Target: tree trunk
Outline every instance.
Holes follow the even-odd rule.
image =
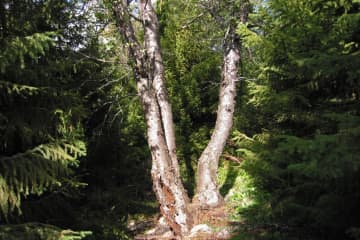
[[[148,0],[140,0],[140,9],[142,13],[142,17],[145,30],[145,46],[150,69],[153,73],[152,83],[155,90],[157,99],[160,109],[161,119],[163,124],[165,135],[166,142],[172,162],[172,166],[178,178],[180,174],[176,150],[175,137],[172,110],[171,104],[170,104],[166,87],[165,82],[164,67],[160,47],[160,38],[158,28],[159,28],[158,21],[156,14],[151,4]]]
[[[158,20],[150,0],[138,0],[140,16],[133,18],[141,21],[144,30],[143,35],[144,43],[140,44],[136,36],[129,11],[128,4],[132,1],[122,0],[116,3],[113,8],[116,16],[119,31],[127,47],[129,55],[129,62],[132,66],[137,84],[137,89],[144,111],[147,128],[147,138],[152,158],[152,168],[151,172],[155,194],[160,204],[160,210],[167,223],[175,234],[182,236],[188,235],[193,223],[192,214],[188,211],[189,199],[180,179],[179,167],[176,152],[175,138],[172,111],[165,85],[164,68],[159,43]],[[216,184],[216,175],[219,158],[223,150],[232,126],[235,103],[237,75],[237,67],[240,57],[239,48],[240,44],[235,35],[235,27],[231,26],[229,30],[229,37],[226,42],[225,49],[222,81],[221,81],[219,98],[220,98],[215,129],[208,145],[199,159],[197,189],[196,199],[204,206],[214,207],[220,205],[223,201]]]
[[[124,0],[113,7],[116,15],[119,31],[127,45],[134,72],[135,78],[137,82],[137,89],[143,107],[147,129],[147,138],[152,158],[152,168],[151,172],[154,191],[160,204],[160,210],[167,223],[174,233],[178,235],[186,235],[190,230],[192,223],[192,217],[188,210],[189,200],[180,179],[178,163],[176,157],[175,137],[174,134],[171,107],[169,103],[165,87],[163,65],[159,45],[158,28],[158,24],[156,15],[150,1],[140,1],[140,9],[145,30],[144,35],[145,43],[144,45],[145,49],[139,44],[134,31],[128,10],[127,1]]]
[[[160,210],[166,221],[171,228],[176,234],[181,235],[187,234],[189,232],[192,222],[191,216],[187,209],[189,201],[180,180],[175,173],[166,143],[160,115],[160,111],[156,97],[155,90],[147,90],[147,83],[148,79],[141,79],[137,84],[139,93],[145,114],[147,129],[147,137],[152,157],[152,168],[151,173],[154,191],[160,204]]]
[[[196,201],[203,207],[216,207],[223,204],[223,198],[219,192],[217,184],[217,174],[219,159],[224,149],[225,145],[233,124],[233,115],[235,107],[236,87],[236,83],[238,80],[238,66],[240,59],[240,49],[241,45],[239,37],[235,34],[236,27],[230,23],[225,39],[224,60],[222,71],[222,77],[219,94],[219,102],[215,127],[209,143],[201,155],[198,162],[197,177],[197,187],[194,199]],[[241,22],[245,23],[247,21],[248,11],[248,7],[247,3],[244,3],[239,12]]]
[[[226,142],[231,130],[233,122],[233,116],[235,105],[236,87],[236,83],[238,79],[237,74],[238,71],[237,66],[240,58],[239,49],[231,46],[227,48],[224,57],[223,74],[220,87],[219,100],[219,104],[217,112],[217,118],[215,128],[210,141],[201,156],[198,163],[197,178],[197,185],[196,200],[203,206],[215,207],[221,205],[223,201],[222,197],[219,192],[216,179],[219,159],[223,151]]]

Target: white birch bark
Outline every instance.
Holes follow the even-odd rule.
[[[198,162],[197,177],[197,187],[194,199],[196,201],[203,207],[216,207],[223,204],[223,197],[220,195],[217,184],[217,171],[220,157],[223,151],[231,130],[233,123],[233,117],[235,106],[235,99],[237,90],[236,85],[238,81],[238,67],[240,59],[240,51],[241,43],[238,35],[237,37],[235,31],[236,27],[230,24],[225,41],[224,58],[223,62],[222,75],[219,94],[219,102],[215,127],[211,137],[210,141],[205,149],[202,153]],[[248,7],[247,2],[244,1],[243,5],[240,9],[239,15],[239,20],[244,23],[247,21],[248,11]]]
[[[178,235],[184,236],[188,234],[192,225],[192,216],[188,209],[189,200],[180,179],[179,168],[176,152],[175,137],[172,111],[165,85],[164,68],[160,49],[157,17],[150,0],[138,0],[141,18],[144,29],[144,43],[140,44],[136,36],[127,7],[129,1],[123,0],[114,5],[120,33],[123,37],[129,51],[129,56],[137,83],[137,90],[143,106],[147,128],[147,138],[152,158],[152,169],[151,174],[155,193],[160,204],[160,210],[166,221],[173,231]],[[239,42],[235,35],[235,27],[231,26],[231,36],[226,42],[224,55],[223,74],[220,86],[219,103],[215,128],[210,141],[199,160],[198,168],[196,200],[203,206],[215,207],[220,205],[223,201],[216,184],[216,177],[219,160],[232,127],[235,102],[238,65],[240,57]],[[243,23],[245,18],[241,17]]]
[[[220,87],[219,102],[217,113],[217,118],[215,128],[211,137],[210,141],[201,156],[198,163],[197,178],[197,187],[196,196],[197,200],[201,205],[206,206],[215,207],[221,205],[223,200],[218,190],[216,179],[219,159],[222,153],[233,124],[233,115],[235,107],[236,87],[238,69],[237,66],[240,58],[239,49],[232,47],[227,49],[224,58],[223,75]]]
[[[130,60],[132,60],[135,78],[137,82],[137,89],[144,111],[147,128],[147,138],[152,158],[152,168],[151,172],[154,190],[157,198],[160,204],[160,210],[167,223],[174,233],[181,236],[186,235],[190,230],[192,223],[192,219],[191,214],[187,211],[189,200],[180,179],[177,160],[172,158],[172,153],[175,154],[175,137],[173,132],[172,117],[167,111],[171,111],[165,88],[163,66],[158,41],[157,28],[157,19],[150,1],[140,1],[140,9],[143,9],[143,22],[145,26],[145,49],[140,45],[136,37],[130,18],[127,7],[127,1],[123,0],[114,6],[114,10],[117,18],[119,31],[128,47]],[[152,54],[152,58],[149,58],[149,54]],[[147,54],[143,54],[146,50]]]
[[[159,28],[158,21],[156,14],[149,0],[140,0],[140,6],[145,32],[145,47],[147,52],[147,56],[150,66],[149,66],[153,73],[152,84],[156,92],[157,99],[160,109],[161,117],[165,134],[165,137],[174,170],[178,177],[180,177],[178,161],[176,153],[176,148],[174,126],[173,120],[172,109],[171,105],[169,101],[167,90],[165,84],[165,80],[164,67],[161,53],[160,44],[160,38],[158,28]]]

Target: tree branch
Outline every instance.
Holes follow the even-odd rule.
[[[185,29],[187,28],[192,24],[199,19],[204,15],[206,14],[203,12],[199,14],[192,19],[187,22],[186,24],[181,27],[181,29]]]
[[[131,13],[129,13],[129,16],[135,20],[141,23],[143,23],[143,21],[139,18],[133,14]]]
[[[99,58],[85,54],[81,52],[76,52],[79,54],[88,59],[89,59],[100,62],[105,63],[116,63],[116,61],[108,60]]]
[[[225,160],[231,161],[239,164],[240,163],[245,159],[237,157],[236,157],[232,155],[231,155],[228,153],[224,153],[223,156]]]

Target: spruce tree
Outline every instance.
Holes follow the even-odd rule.
[[[358,145],[360,120],[359,103],[359,41],[358,30],[360,25],[358,9],[360,5],[354,1],[287,1],[275,0],[268,2],[259,9],[258,16],[251,20],[259,27],[255,32],[246,32],[240,26],[239,31],[251,39],[255,33],[259,34],[257,46],[252,48],[258,54],[259,74],[256,79],[247,82],[247,95],[243,99],[242,107],[248,118],[243,122],[242,131],[254,137],[252,145],[253,155],[248,154],[247,170],[254,175],[260,189],[269,194],[268,205],[273,221],[298,229],[304,228],[299,235],[335,239],[349,237],[359,225],[359,166],[360,162]]]
[[[78,28],[81,24],[76,7],[77,2],[67,1],[5,1],[0,3],[0,125],[0,221],[4,223],[19,222],[22,211],[22,203],[28,198],[37,198],[45,193],[49,195],[52,191],[59,193],[65,193],[80,184],[74,177],[74,170],[79,164],[80,158],[86,155],[86,148],[83,139],[83,133],[82,122],[86,113],[81,100],[78,89],[81,74],[76,69],[79,59],[76,54],[86,43]],[[10,239],[12,226],[5,225],[0,239]],[[76,17],[79,22],[76,27],[71,22]],[[34,227],[29,225],[22,228],[25,232]],[[68,237],[80,237],[69,232]],[[59,230],[56,235],[60,239],[61,235]],[[26,219],[33,216],[25,216],[21,219]],[[46,234],[40,236],[46,239]]]

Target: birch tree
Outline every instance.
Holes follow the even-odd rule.
[[[154,191],[160,204],[160,210],[167,223],[175,234],[184,236],[188,234],[193,224],[193,217],[190,211],[190,202],[187,194],[180,179],[179,168],[176,152],[174,126],[171,106],[165,84],[164,66],[161,53],[158,19],[151,1],[143,0],[132,3],[133,1],[122,0],[113,5],[113,9],[116,15],[118,29],[127,47],[129,62],[132,67],[137,85],[137,90],[143,107],[147,129],[147,138],[152,158],[152,178]],[[232,7],[231,19],[221,24],[227,28],[224,44],[224,60],[219,95],[219,103],[215,128],[210,141],[199,160],[197,182],[197,193],[194,200],[202,207],[217,207],[223,202],[216,183],[216,175],[218,162],[232,127],[234,109],[235,105],[236,87],[238,80],[238,65],[240,58],[240,40],[235,32],[238,18],[245,23],[248,10],[247,4],[240,4],[241,8]],[[208,4],[206,11],[213,15],[216,20],[221,9]],[[130,10],[130,5],[135,6],[137,10]],[[140,31],[134,30],[140,27]]]

